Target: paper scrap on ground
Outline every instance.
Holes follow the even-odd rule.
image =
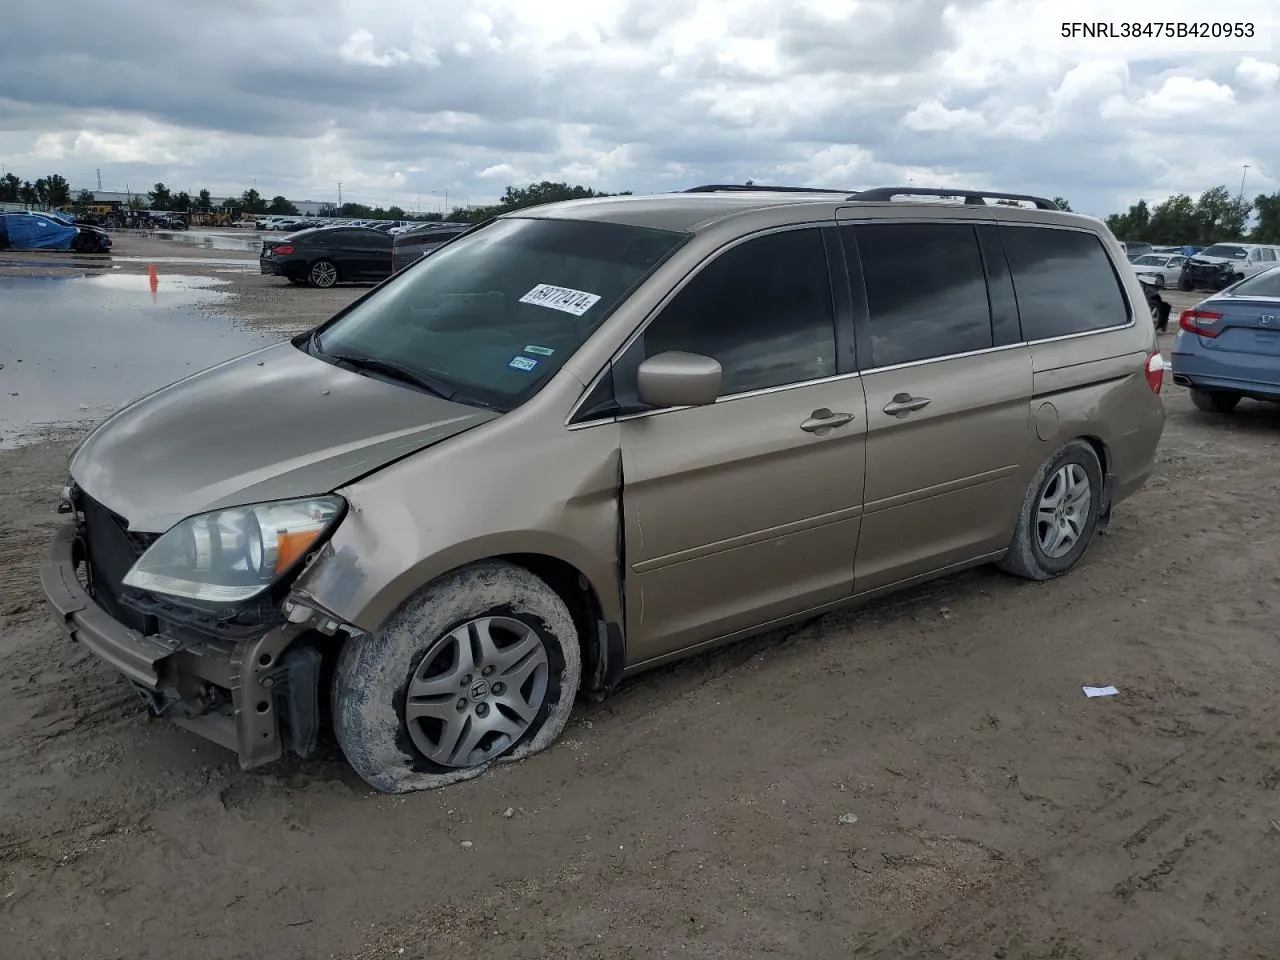
[[[579,316],[583,315],[600,300],[600,296],[583,291],[546,284],[538,284],[518,300],[522,303],[533,304]]]
[[[1120,691],[1114,686],[1109,685],[1100,687],[1086,686],[1082,687],[1084,694],[1089,698],[1111,696],[1117,695]]]

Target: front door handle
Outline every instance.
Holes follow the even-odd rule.
[[[834,412],[827,408],[821,408],[813,411],[812,415],[801,424],[801,429],[807,432],[814,433],[833,428],[842,426],[854,420],[853,414],[842,412]]]
[[[899,393],[887,404],[883,408],[884,413],[894,416],[903,416],[909,413],[923,408],[932,402],[929,398],[919,397],[914,397],[906,393]]]

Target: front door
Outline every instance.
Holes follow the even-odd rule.
[[[868,413],[867,463],[862,531],[855,566],[855,591],[863,592],[933,572],[1006,547],[1021,501],[1019,469],[1028,448],[1032,366],[1029,350],[1021,340],[1007,267],[993,227],[955,221],[947,223],[867,223],[841,227],[852,276],[861,276],[866,308],[858,311],[859,348]]]
[[[843,598],[851,592],[862,496],[866,418],[862,385],[848,362],[837,362],[837,338],[824,230],[813,227],[780,231],[750,239],[723,252],[696,274],[645,330],[618,368],[634,370],[641,358],[675,350],[715,357],[725,371],[719,401],[708,406],[653,411],[621,421],[628,649],[631,662],[641,662]]]

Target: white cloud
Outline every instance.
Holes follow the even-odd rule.
[[[930,98],[917,106],[903,117],[903,124],[910,129],[919,132],[938,132],[977,131],[986,125],[981,114],[964,108],[950,109],[945,106],[936,98]]]
[[[1238,64],[1234,74],[1242,85],[1263,91],[1267,91],[1276,86],[1280,81],[1280,63],[1264,61],[1246,55]]]
[[[192,19],[167,0],[116,0],[113,15],[91,34],[67,33],[33,4],[10,5],[0,37],[0,161],[27,180],[59,170],[78,186],[91,183],[100,167],[106,187],[164,181],[179,188],[238,193],[257,180],[259,192],[308,199],[346,198],[405,207],[423,197],[482,203],[529,179],[568,179],[606,190],[666,190],[731,179],[843,186],[973,183],[1068,197],[1076,208],[1104,214],[1138,199],[1238,184],[1240,165],[1249,162],[1249,192],[1280,191],[1280,130],[1274,120],[1280,63],[1257,49],[1184,51],[1168,46],[1081,45],[1060,37],[1063,19],[1118,22],[1113,0],[1075,0],[1069,11],[1055,0],[640,0],[567,0],[541,5],[522,0],[457,0],[450,4],[401,5],[387,0],[273,0],[272,13],[245,32],[234,4],[205,6],[198,27],[203,35],[238,37],[234,45],[191,44]],[[1203,0],[1133,0],[1123,8],[1126,21],[1203,20]],[[1193,135],[1214,147],[1191,158],[1179,145]],[[1254,0],[1242,0],[1232,19],[1252,14]]]

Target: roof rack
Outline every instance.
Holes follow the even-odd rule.
[[[828,189],[793,186],[742,184],[710,184],[689,188],[680,192],[689,193],[748,192],[769,192],[819,194],[847,194],[851,191],[844,189]]]
[[[1020,201],[1032,203],[1036,208],[1044,210],[1061,210],[1054,202],[1045,198],[1027,195],[998,192],[932,188],[917,188],[909,187],[882,187],[860,191],[852,194],[847,199],[853,201],[890,201],[897,196],[912,196],[947,198],[963,197],[965,205],[985,205],[988,199]]]

